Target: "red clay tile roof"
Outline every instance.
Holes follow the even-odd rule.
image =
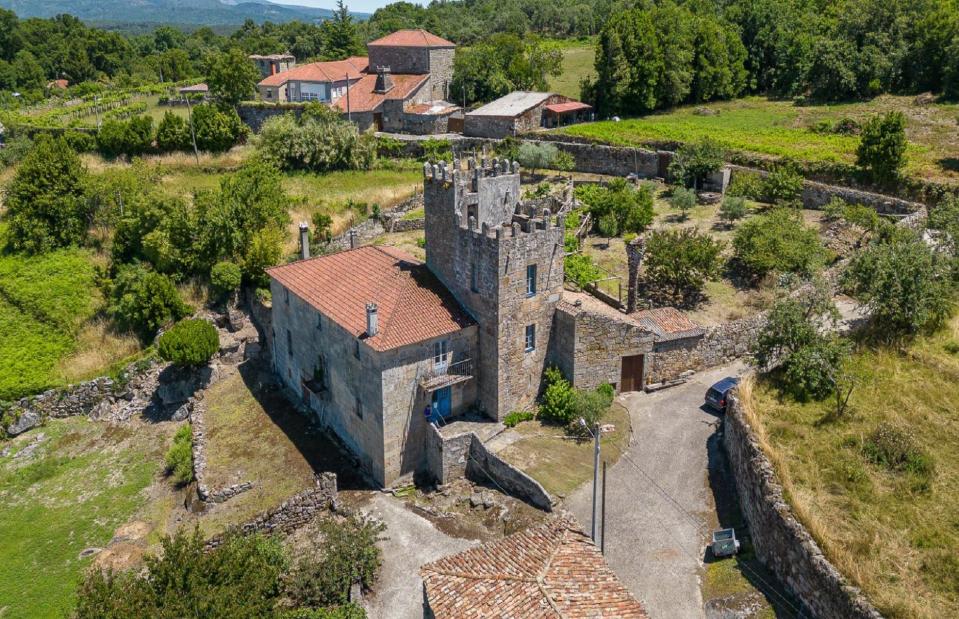
[[[354,249],[270,268],[267,273],[291,292],[317,309],[325,316],[358,337],[363,336],[366,343],[376,350],[387,350],[452,333],[475,323],[423,263],[397,249],[389,247],[365,246]],[[374,337],[366,338],[366,305],[369,301],[378,305],[378,332]]]
[[[568,101],[568,102],[546,105],[545,109],[552,113],[561,114],[576,111],[592,109],[592,106],[579,101]]]
[[[701,335],[704,331],[700,326],[690,320],[686,314],[673,307],[664,307],[647,310],[643,310],[632,315],[640,324],[665,339],[673,339]]]
[[[368,74],[349,87],[349,96],[350,112],[363,112],[374,111],[379,108],[383,101],[389,99],[405,99],[413,93],[417,88],[428,80],[429,75],[398,74],[392,74],[393,87],[387,93],[383,94],[373,92],[376,84],[376,74]],[[345,94],[334,101],[333,106],[344,112],[347,112],[347,98]]]
[[[423,47],[432,48],[436,48],[455,47],[455,44],[451,42],[422,29],[409,29],[407,30],[399,30],[367,44],[369,46]]]
[[[258,83],[259,86],[280,86],[291,80],[313,82],[330,82],[344,80],[348,74],[350,79],[356,79],[362,77],[368,66],[368,59],[364,57],[351,57],[345,60],[309,63],[297,66],[288,70],[271,75]]]
[[[644,608],[625,588],[608,566],[598,549],[578,528],[571,518],[563,517],[494,542],[427,564],[420,569],[430,608],[437,619],[588,618],[647,619]]]

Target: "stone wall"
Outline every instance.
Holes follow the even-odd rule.
[[[520,499],[536,507],[548,512],[552,511],[553,499],[539,483],[519,469],[509,464],[487,449],[475,435],[469,446],[468,462],[466,468],[466,477],[475,482],[485,484],[491,483],[495,487],[510,495]]]
[[[240,118],[254,133],[259,133],[264,123],[271,117],[292,112],[298,117],[302,114],[303,106],[295,104],[282,104],[270,105],[258,103],[242,103],[237,106],[237,111]]]
[[[836,617],[852,619],[880,619],[881,615],[866,599],[860,590],[850,584],[827,559],[818,545],[806,529],[796,518],[783,495],[783,489],[770,462],[748,422],[738,395],[732,394],[724,422],[723,442],[735,481],[741,507],[748,524],[756,555],[794,594],[810,612],[812,616],[826,619]]]
[[[427,442],[426,474],[440,484],[445,484],[459,478],[465,477],[476,483],[490,486],[548,512],[552,511],[553,497],[536,481],[519,469],[501,459],[495,454],[489,451],[475,433],[469,432],[445,438],[436,427],[431,424]]]
[[[921,204],[895,197],[861,190],[843,186],[832,185],[806,179],[803,184],[803,192],[801,198],[804,208],[815,210],[820,209],[836,197],[852,204],[860,204],[874,209],[879,213],[885,215],[907,215],[915,212],[923,208]],[[733,177],[739,174],[754,174],[763,177],[769,174],[765,170],[733,165],[730,167]]]
[[[205,546],[209,550],[221,545],[228,534],[233,533],[243,535],[258,533],[269,534],[274,532],[288,533],[310,522],[316,515],[325,511],[337,509],[337,479],[334,473],[324,472],[315,477],[315,487],[298,494],[285,501],[279,506],[262,514],[224,534],[217,535],[207,541]]]
[[[208,503],[222,503],[254,487],[254,481],[247,481],[222,488],[210,489],[206,479],[206,433],[204,417],[205,409],[201,403],[195,402],[191,407],[190,419],[192,435],[193,471],[197,486],[197,493],[201,501]]]

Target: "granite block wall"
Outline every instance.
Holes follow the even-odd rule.
[[[733,393],[723,424],[723,446],[727,453],[744,517],[749,525],[749,531],[757,556],[797,597],[811,616],[821,618],[880,619],[881,615],[857,588],[851,585],[828,560],[808,531],[797,519],[783,496],[783,490],[772,464],[762,449],[756,436],[747,419],[738,395]]]

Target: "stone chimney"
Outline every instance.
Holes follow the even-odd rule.
[[[378,326],[378,322],[377,305],[374,303],[366,303],[366,316],[367,322],[366,333],[367,337],[373,337],[377,334]]]
[[[628,265],[627,300],[626,310],[627,314],[635,312],[639,301],[639,283],[641,264],[646,248],[644,235],[640,235],[625,245],[626,249]]]
[[[309,230],[307,222],[300,222],[299,227],[300,249],[301,259],[307,259],[310,257],[309,238]]]
[[[391,75],[391,71],[389,67],[377,67],[377,76],[374,88],[374,93],[379,94],[384,94],[390,91],[394,85]]]

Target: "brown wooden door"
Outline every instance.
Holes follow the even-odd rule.
[[[373,124],[376,131],[383,131],[383,118],[382,113],[373,113]]]
[[[643,389],[643,375],[644,355],[622,356],[621,382],[621,392],[640,391]]]

